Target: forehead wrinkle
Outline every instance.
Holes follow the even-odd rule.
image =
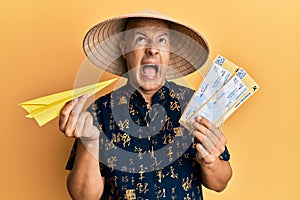
[[[132,37],[136,37],[138,35],[142,35],[146,37],[170,37],[169,29],[162,28],[158,27],[145,27],[141,28],[138,28],[125,31],[123,36],[123,40],[127,40],[131,38]]]
[[[134,29],[141,29],[147,27],[160,28],[164,28],[168,30],[171,28],[171,24],[166,21],[158,19],[152,18],[128,18],[125,23],[124,30],[125,31],[122,37],[123,37],[123,41],[126,37],[126,35],[128,36],[127,32],[131,32],[132,33],[130,35],[134,35],[135,34],[128,30]],[[136,30],[134,31],[135,32]]]
[[[146,18],[128,18],[125,24],[124,31],[137,28],[150,27],[159,27],[169,29],[171,28],[169,23],[166,21],[158,19]]]
[[[157,29],[153,28],[155,29],[150,28],[152,29],[143,28],[141,29],[136,29],[133,31],[133,35],[138,35],[138,34],[146,36],[149,36],[150,35],[148,30],[150,30],[150,33],[153,33],[152,30],[156,30],[158,31],[154,32],[154,35],[158,37],[167,36],[169,36],[169,32],[167,30]]]

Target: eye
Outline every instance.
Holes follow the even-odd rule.
[[[167,43],[167,40],[164,38],[159,38],[158,42],[159,40],[159,43]]]
[[[138,36],[136,39],[136,43],[145,43],[146,42],[146,38],[142,36]]]
[[[158,42],[159,40],[159,43],[167,43],[167,39],[165,38],[159,38]]]

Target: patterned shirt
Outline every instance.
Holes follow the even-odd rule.
[[[195,144],[195,139],[179,122],[180,117],[186,105],[193,95],[194,91],[190,89],[176,84],[172,82],[166,82],[154,95],[152,99],[152,104],[149,109],[146,102],[141,94],[128,83],[119,89],[100,98],[91,105],[88,110],[94,118],[94,125],[98,127],[100,131],[100,156],[99,156],[101,175],[105,177],[105,185],[102,199],[122,199],[133,200],[160,199],[197,200],[202,199],[201,177],[200,166],[195,160],[196,153]],[[77,141],[75,141],[66,169],[71,170],[74,163]]]

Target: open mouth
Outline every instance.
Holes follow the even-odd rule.
[[[146,64],[142,66],[142,75],[147,78],[150,79],[151,79],[155,78],[158,72],[158,65],[154,64]]]

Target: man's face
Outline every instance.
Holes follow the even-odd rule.
[[[166,70],[169,63],[170,57],[170,38],[168,26],[166,23],[160,20],[152,19],[135,19],[130,21],[129,22],[124,37],[124,41],[121,42],[120,46],[123,53],[123,56],[127,63],[128,71],[130,82],[134,87],[138,88],[142,92],[155,92],[164,84],[166,75]]]

